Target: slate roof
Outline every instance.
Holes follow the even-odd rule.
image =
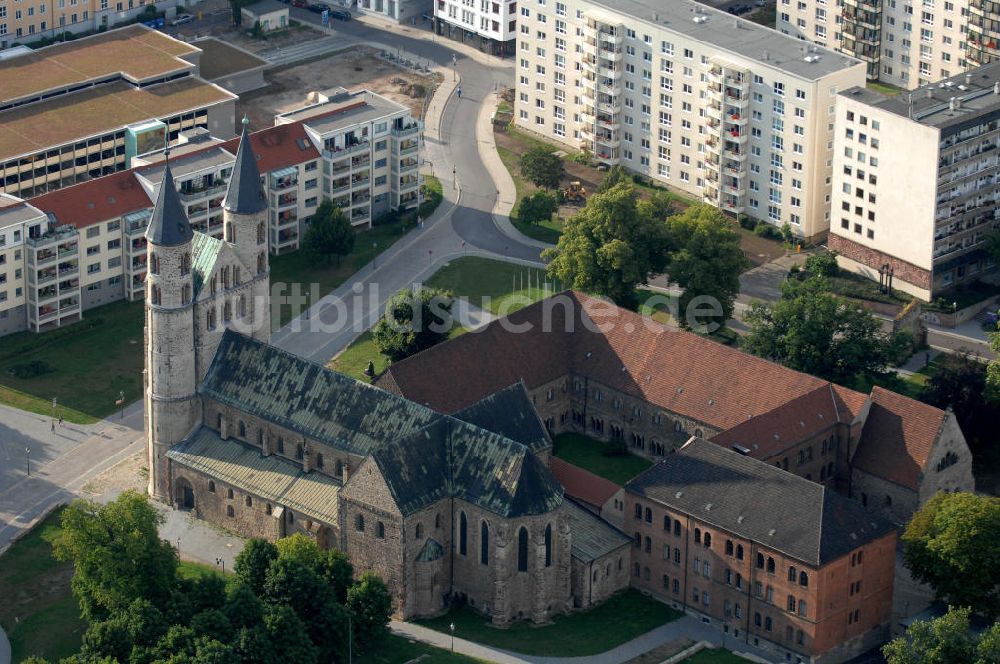
[[[151,244],[166,247],[174,247],[190,242],[193,236],[193,232],[176,189],[170,169],[169,162],[165,166],[163,179],[160,186],[145,236]]]
[[[235,440],[222,440],[215,431],[202,426],[187,440],[170,449],[166,454],[174,463],[200,472],[240,490],[287,507],[310,518],[330,524],[337,524],[338,503],[337,495],[341,485],[335,480],[318,472],[304,473],[299,464],[276,455],[264,457],[259,450]]]
[[[424,427],[438,416],[422,406],[353,379],[264,343],[227,330],[224,334],[212,363],[200,388],[200,393],[316,440],[359,455],[365,455],[381,444]]]
[[[853,465],[860,470],[914,490],[918,490],[921,473],[926,464],[943,425],[947,414],[939,409],[879,387],[874,387],[872,393],[872,404],[863,428],[858,447],[853,459]]]
[[[379,468],[389,487],[397,506],[403,515],[412,514],[445,497],[455,496],[502,517],[512,517],[542,514],[556,508],[562,501],[562,488],[528,447],[497,434],[447,416],[439,416],[437,420],[423,429],[375,449],[371,457]]]
[[[194,295],[196,299],[203,286],[210,278],[222,248],[224,244],[222,240],[203,233],[195,233],[192,245],[192,270],[194,281]]]
[[[534,452],[539,452],[551,446],[548,435],[535,410],[530,397],[521,381],[490,395],[470,406],[453,414],[453,417],[498,434],[525,445]]]
[[[250,139],[248,118],[244,117],[243,122],[243,127],[233,171],[223,203],[224,210],[240,214],[252,214],[260,212],[267,208],[267,201],[262,187],[260,173]]]
[[[567,500],[566,506],[570,524],[570,530],[572,535],[571,556],[585,563],[589,563],[615,551],[630,546],[631,538],[596,515],[577,504],[572,500]]]
[[[623,488],[607,479],[594,474],[584,469],[553,456],[549,461],[549,469],[564,488],[567,495],[582,502],[593,506],[599,509],[619,491]]]
[[[892,524],[869,513],[859,504],[837,494],[832,490],[766,463],[724,448],[702,439],[692,438],[684,447],[648,469],[625,485],[626,491],[651,499],[672,509],[775,550],[812,566],[818,566],[845,555],[859,546],[894,530]]]

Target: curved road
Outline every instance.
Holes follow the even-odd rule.
[[[539,246],[510,228],[505,234],[492,215],[499,192],[480,155],[481,142],[477,136],[481,105],[496,103],[492,96],[499,85],[509,84],[513,74],[512,64],[482,54],[466,55],[463,47],[448,41],[428,41],[429,32],[410,27],[384,30],[365,21],[338,22],[335,35],[344,37],[345,44],[360,43],[393,50],[398,47],[411,56],[432,61],[449,70],[428,110],[424,155],[444,185],[445,201],[425,226],[410,232],[340,287],[316,303],[309,311],[273,334],[272,343],[290,352],[323,363],[348,346],[354,338],[375,323],[386,300],[394,293],[424,279],[449,260],[471,254],[540,265]],[[304,10],[292,9],[295,19],[316,23],[317,16]],[[456,71],[462,91],[461,99],[454,91]]]

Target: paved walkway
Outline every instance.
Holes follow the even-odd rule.
[[[768,661],[779,661],[774,655],[744,642],[743,638],[735,639],[691,616],[685,615],[679,619],[666,624],[606,652],[597,655],[577,657],[550,657],[523,655],[466,640],[457,635],[452,646],[452,636],[411,623],[392,621],[390,627],[395,634],[445,649],[498,664],[621,664],[674,640],[686,638],[696,641],[707,641],[734,651],[747,653]]]

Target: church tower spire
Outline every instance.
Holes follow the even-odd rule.
[[[267,209],[267,200],[261,185],[260,173],[256,162],[257,160],[251,145],[249,130],[249,120],[245,115],[242,124],[242,131],[233,172],[223,204],[225,211],[237,214],[246,215],[259,213]]]
[[[175,186],[169,162],[167,161],[146,234],[147,250],[144,351],[144,391],[149,477],[149,493],[158,499],[169,500],[171,493],[168,480],[166,452],[190,433],[198,418],[194,348],[194,335],[192,249],[194,235]]]

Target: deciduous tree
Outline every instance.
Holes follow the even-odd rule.
[[[532,224],[536,224],[541,222],[550,220],[552,216],[558,209],[558,204],[555,195],[547,191],[541,190],[522,199],[519,208],[518,215],[521,221]]]
[[[916,579],[931,585],[937,596],[952,605],[973,607],[976,611],[992,617],[1000,613],[1000,498],[959,492],[955,493],[939,493],[933,497],[913,516],[902,537],[904,544],[904,561]]]
[[[313,215],[311,220],[303,237],[302,247],[309,259],[314,262],[325,262],[329,264],[334,256],[338,259],[351,253],[354,249],[356,234],[343,210],[328,200],[324,200]]]
[[[355,640],[361,649],[369,649],[377,644],[388,632],[388,626],[392,611],[392,599],[385,584],[380,577],[371,573],[364,573],[348,591],[347,606],[354,618],[354,630]]]
[[[557,188],[564,174],[564,166],[562,158],[554,154],[553,149],[540,145],[531,148],[520,157],[520,170],[522,175],[537,186],[547,189],[553,189]]]
[[[278,549],[274,544],[265,540],[255,538],[247,541],[242,551],[236,556],[234,570],[236,577],[248,588],[258,596],[262,595],[267,570],[273,560],[278,558]]]
[[[392,297],[386,304],[385,312],[372,331],[373,342],[377,349],[394,361],[402,359],[432,346],[447,338],[453,326],[451,311],[454,297],[446,291],[421,287],[414,291],[404,290]]]
[[[634,186],[627,184],[618,184],[606,192],[593,195],[582,210],[568,221],[556,247],[544,251],[542,257],[551,260],[547,269],[549,276],[586,292],[609,297],[622,307],[635,306],[635,288],[665,268],[670,253],[669,234],[664,220],[650,217],[648,206],[638,206]]]

